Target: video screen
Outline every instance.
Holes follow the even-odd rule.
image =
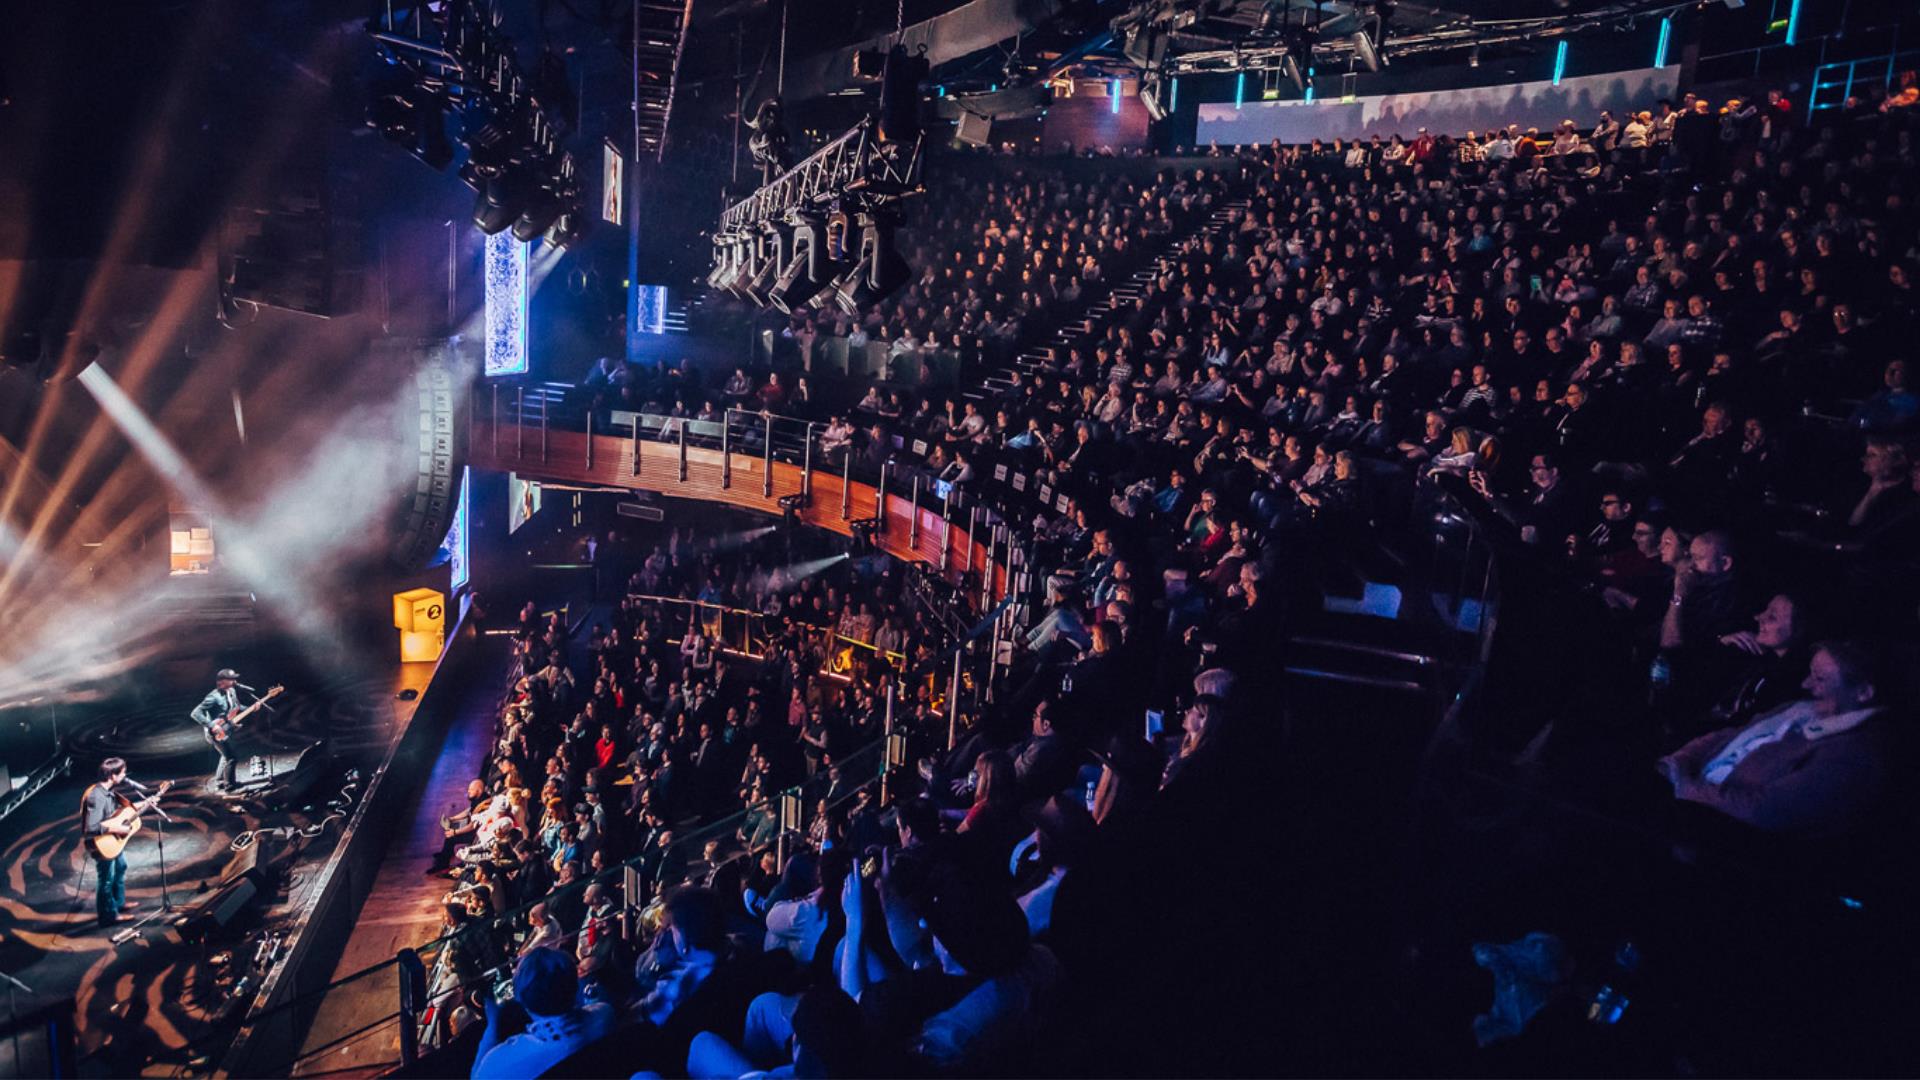
[[[509,473],[509,534],[516,532],[540,511],[542,503],[542,487],[538,482],[522,478],[515,474]]]

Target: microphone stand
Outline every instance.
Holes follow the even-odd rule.
[[[12,1031],[11,1043],[13,1054],[13,1063],[16,1069],[21,1068],[20,1038],[21,1032],[19,1022],[17,1000],[17,991],[23,991],[31,995],[37,993],[33,988],[5,971],[0,971],[0,980],[6,983],[9,1012],[8,1023]]]
[[[126,928],[114,934],[110,940],[112,944],[118,945],[136,937],[147,924],[174,911],[170,898],[170,888],[165,846],[165,823],[172,820],[156,801],[151,809],[155,815],[155,826],[158,849],[162,892],[162,902],[160,906],[144,915]]]
[[[255,688],[241,684],[235,684],[253,696],[253,700],[248,706],[259,705],[259,713],[247,726],[251,728],[256,725],[265,723],[268,715],[274,711],[270,704],[266,704]],[[276,776],[274,756],[270,744],[262,743],[266,748],[265,753],[249,755],[249,765],[256,756],[263,763],[265,773],[264,782],[269,788]],[[237,781],[235,786],[242,786],[242,782]],[[233,735],[229,734],[229,741],[233,740]]]

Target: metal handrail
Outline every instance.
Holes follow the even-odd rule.
[[[730,614],[740,616],[752,623],[764,624],[768,617],[762,613],[746,609],[729,607],[708,601],[641,593],[629,593],[627,599],[656,604],[685,604],[697,609],[709,609],[722,616]],[[812,627],[803,625],[803,630],[825,635],[838,642],[868,650],[899,664],[904,663],[905,654],[899,651],[884,649],[872,642],[842,634],[829,628]],[[744,655],[755,656],[750,649],[743,648],[730,650]],[[668,643],[678,643],[682,638],[667,637]],[[822,672],[832,674],[831,670]]]

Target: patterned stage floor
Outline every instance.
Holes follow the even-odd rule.
[[[254,733],[246,751],[290,764],[299,748],[322,739],[328,756],[316,783],[288,805],[269,807],[258,800],[229,802],[205,789],[216,757],[187,715],[202,690],[147,694],[148,703],[128,711],[101,710],[67,732],[75,760],[73,774],[35,796],[0,827],[0,968],[34,988],[38,1004],[70,997],[78,1006],[83,1075],[174,1075],[203,1072],[220,1057],[259,977],[247,972],[260,939],[288,929],[365,787],[351,778],[368,774],[383,758],[410,705],[394,701],[395,673],[353,680],[314,674],[290,659],[254,665],[289,687],[276,713]],[[144,782],[177,781],[163,805],[174,820],[164,828],[167,876],[173,907],[184,910],[212,893],[235,854],[234,840],[252,832],[262,861],[284,862],[289,872],[279,890],[200,942],[166,933],[164,917],[136,939],[116,946],[94,918],[93,865],[80,844],[77,807],[99,759],[111,754],[128,759],[131,776]],[[127,895],[144,906],[129,915],[144,915],[162,902],[159,837],[151,827],[139,832],[128,850]]]

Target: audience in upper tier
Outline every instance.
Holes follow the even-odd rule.
[[[1908,385],[1920,260],[1920,114],[1907,91],[1805,120],[1787,97],[1679,104],[1579,127],[1239,149],[1150,173],[1033,157],[993,170],[935,170],[912,215],[915,282],[855,314],[807,312],[782,321],[779,380],[739,368],[709,400],[689,373],[602,372],[623,398],[695,415],[714,401],[814,418],[826,461],[922,472],[1002,515],[1030,547],[1037,603],[1013,614],[987,708],[948,703],[949,619],[908,603],[910,572],[881,558],[783,582],[767,546],[718,553],[676,540],[622,570],[635,594],[680,596],[763,614],[751,651],[722,645],[684,608],[626,599],[581,666],[559,624],[523,619],[524,655],[499,746],[448,846],[480,914],[545,903],[501,924],[456,909],[469,975],[517,956],[525,1015],[489,1006],[477,1075],[507,1075],[570,1058],[575,1073],[856,1075],[1168,1072],[1806,1071],[1814,1030],[1864,1033],[1888,1002],[1871,976],[1822,982],[1876,930],[1827,934],[1842,908],[1898,918],[1902,886],[1885,855],[1913,841],[1910,662],[1920,590],[1920,405]],[[1286,678],[1335,592],[1398,573],[1404,624],[1426,624],[1417,534],[1465,528],[1496,550],[1501,606],[1490,628],[1442,609],[1451,630],[1487,634],[1410,795],[1364,710],[1333,709]],[[1534,1057],[1478,1058],[1465,1048],[1468,941],[1546,926],[1591,958],[1545,1000]],[[886,372],[842,380],[808,366],[827,337],[892,342]],[[1790,933],[1704,882],[1756,871],[1796,921]],[[1598,1020],[1630,980],[1663,1005],[1638,1028]],[[889,684],[905,746],[849,770],[850,753],[881,741]],[[656,904],[636,928],[619,920],[622,861]],[[958,382],[928,392],[928,354],[958,355]],[[880,650],[838,672],[831,630]],[[1416,807],[1440,839],[1407,856],[1407,809]],[[1643,969],[1623,932],[1666,954]],[[573,987],[552,948],[579,958]]]

